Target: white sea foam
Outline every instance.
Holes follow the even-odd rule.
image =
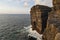
[[[34,32],[31,27],[33,27],[31,25],[27,27],[24,27],[29,34],[27,35],[30,36],[37,38],[37,40],[42,40],[42,34],[37,33],[34,29]]]

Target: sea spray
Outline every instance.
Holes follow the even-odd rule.
[[[38,39],[36,40],[42,40],[42,37],[43,35],[36,32],[35,30],[33,31],[31,27],[33,27],[31,25],[27,27],[24,27],[26,33],[27,31],[28,33],[28,38],[30,36],[36,38]]]

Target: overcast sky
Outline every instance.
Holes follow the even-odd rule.
[[[0,14],[8,14],[6,13],[11,14],[28,14],[30,9],[32,6],[37,4],[44,5],[51,7],[52,7],[52,0],[0,0]]]

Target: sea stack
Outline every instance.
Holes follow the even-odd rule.
[[[30,12],[31,14],[31,19],[32,29],[35,30],[40,34],[42,34],[43,33],[45,29],[47,24],[48,14],[52,9],[50,7],[42,5],[36,5],[32,7]]]

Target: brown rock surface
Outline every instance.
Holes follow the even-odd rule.
[[[43,32],[43,40],[60,40],[59,36],[60,37],[60,0],[53,0],[53,10],[52,11],[51,10],[49,10],[49,7],[46,6],[42,6],[42,5],[36,5],[36,6],[32,7],[30,14],[31,13],[31,24],[32,24],[32,28],[35,30],[39,33]],[[48,20],[46,22],[48,23],[45,23],[45,26],[43,25],[44,23],[45,22],[44,19],[48,16]],[[46,13],[48,13],[49,12],[49,14],[47,16]],[[42,18],[44,22],[42,24]],[[43,13],[43,17],[41,17]],[[46,7],[46,8],[45,7]],[[49,10],[49,11],[48,11]],[[51,11],[51,12],[50,11]],[[47,26],[46,26],[47,25]]]
[[[41,5],[36,5],[32,7],[30,12],[31,14],[31,19],[32,29],[37,31],[39,33],[43,33],[44,29],[46,28],[48,16],[48,12],[52,11],[51,10],[51,8],[47,6]]]
[[[57,38],[56,34],[59,33],[60,33],[60,15],[59,17],[60,14],[55,11],[56,12],[51,11],[53,12],[50,12],[48,19],[47,27],[46,28],[43,34],[43,40],[55,40]]]
[[[43,34],[43,40],[60,40],[60,0],[53,0],[53,4],[54,6],[52,12],[51,11],[48,17],[48,23],[46,28]]]
[[[60,40],[60,33],[57,33],[55,37],[55,40]]]

